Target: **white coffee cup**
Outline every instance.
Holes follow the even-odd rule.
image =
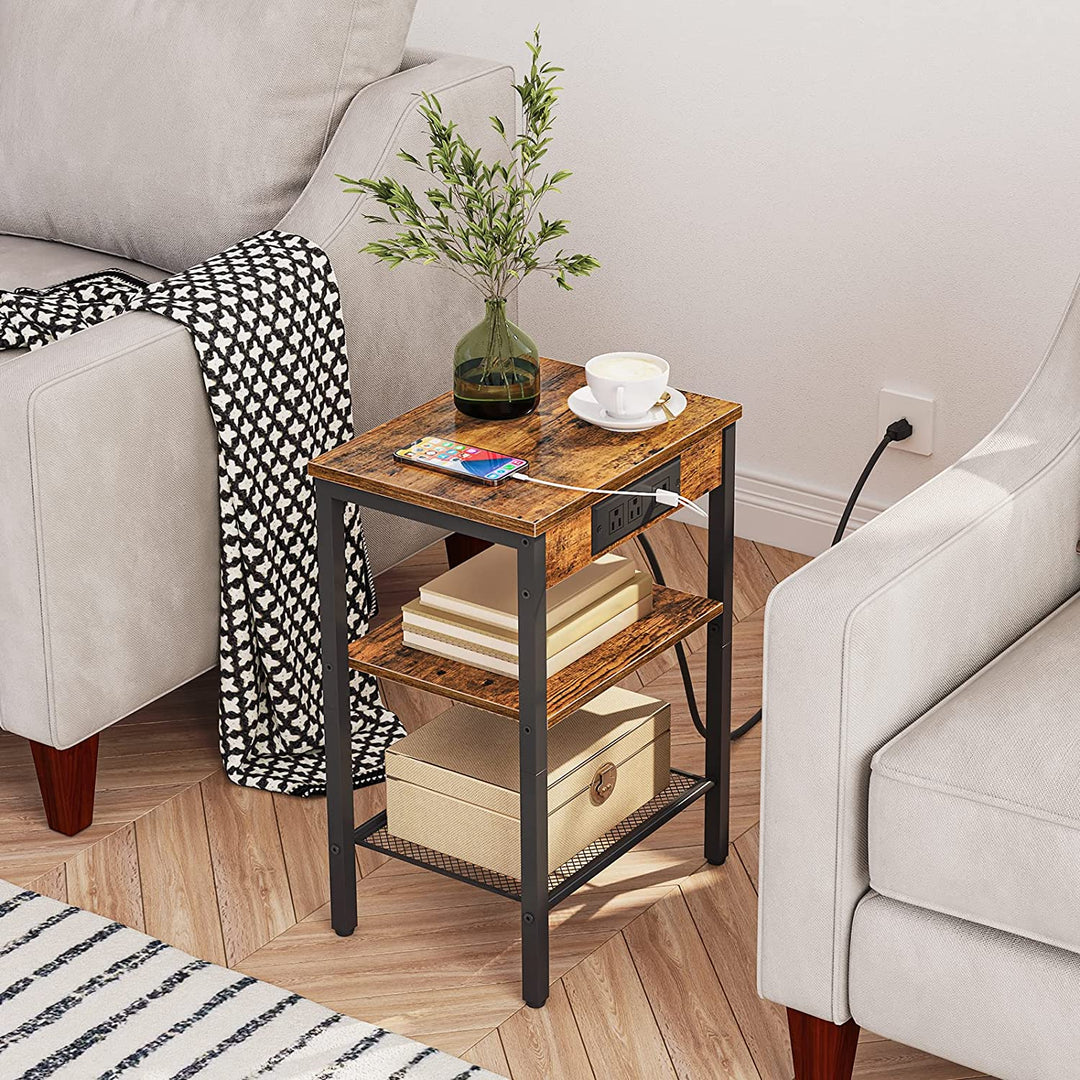
[[[657,402],[668,386],[670,370],[667,361],[658,356],[636,352],[611,352],[592,357],[585,365],[587,383],[596,400],[609,416],[620,419],[633,419],[644,417]]]

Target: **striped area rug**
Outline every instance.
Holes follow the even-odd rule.
[[[0,1077],[7,1080],[150,1078],[157,1080],[268,1078],[298,1080],[495,1080],[494,1074],[384,1030],[332,1012],[302,997],[195,958],[127,927],[0,881]]]

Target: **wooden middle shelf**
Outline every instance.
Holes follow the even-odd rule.
[[[639,666],[722,613],[722,602],[660,586],[653,586],[653,611],[548,679],[548,727],[553,726],[602,691],[614,685]],[[469,704],[496,713],[516,718],[518,711],[518,680],[457,661],[444,659],[403,645],[401,617],[388,622],[349,646],[349,667]]]

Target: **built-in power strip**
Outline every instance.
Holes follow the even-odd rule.
[[[646,495],[612,494],[592,507],[592,554],[599,553],[671,509]],[[647,492],[665,490],[678,493],[680,489],[680,459],[676,457],[630,485],[629,489],[635,492]]]

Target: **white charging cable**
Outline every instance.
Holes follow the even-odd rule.
[[[617,495],[638,496],[644,498],[654,498],[660,504],[670,506],[680,506],[692,511],[707,519],[708,513],[691,500],[676,492],[663,489],[652,491],[646,491],[595,489],[564,484],[541,479],[522,472],[509,474],[512,478],[566,490],[607,495]]]

